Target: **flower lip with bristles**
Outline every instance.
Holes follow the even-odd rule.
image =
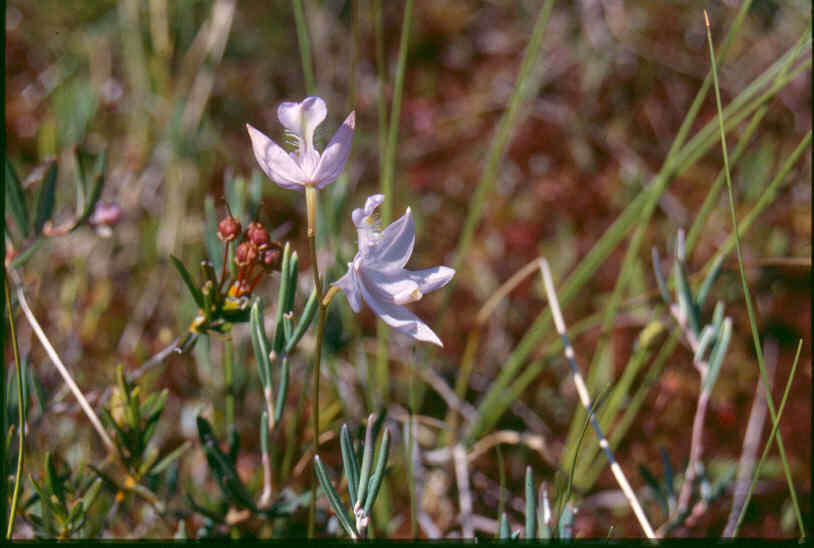
[[[248,124],[247,127],[256,159],[265,174],[282,188],[300,190],[307,186],[313,186],[319,189],[336,180],[343,170],[350,152],[355,124],[355,111],[350,113],[321,153],[314,148],[313,138],[315,130],[326,118],[327,110],[324,100],[318,97],[306,97],[302,102],[285,102],[280,104],[277,111],[279,120],[293,138],[297,147],[296,151],[289,153],[263,133]]]
[[[397,330],[416,339],[444,346],[438,336],[421,320],[401,305],[419,300],[425,294],[442,287],[456,274],[452,268],[441,266],[412,272],[404,268],[412,253],[415,240],[415,229],[410,207],[403,216],[382,230],[378,230],[374,212],[384,200],[383,194],[369,196],[363,208],[354,209],[352,219],[357,228],[359,249],[346,274],[333,284],[344,292],[352,309],[358,313],[361,308],[361,299],[386,323]]]

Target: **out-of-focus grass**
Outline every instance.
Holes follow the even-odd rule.
[[[132,370],[186,329],[195,308],[166,259],[173,252],[190,264],[205,256],[206,197],[220,216],[229,180],[251,178],[257,168],[244,130],[247,121],[281,141],[276,104],[305,97],[311,84],[303,73],[295,10],[300,5],[309,40],[315,92],[327,99],[330,115],[317,139],[324,143],[347,112],[350,93],[356,94],[357,127],[351,166],[323,210],[325,263],[350,259],[355,236],[348,213],[379,188],[381,177],[393,182],[393,213],[412,205],[418,227],[414,268],[451,262],[475,191],[484,173],[490,138],[508,105],[539,3],[419,2],[413,7],[400,110],[386,114],[395,90],[403,4],[390,2],[360,3],[189,1],[59,2],[7,2],[7,154],[22,178],[50,155],[58,156],[57,204],[72,194],[70,146],[108,147],[109,179],[103,198],[121,203],[124,218],[107,240],[87,229],[47,242],[21,270],[35,314],[93,404],[98,405],[120,362]],[[704,219],[688,237],[689,263],[697,273],[735,245],[728,208],[718,195],[723,179],[715,103],[707,93],[660,188],[650,182],[664,165],[709,64],[700,5],[636,2],[555,3],[537,56],[545,70],[503,154],[445,308],[444,349],[421,367],[431,368],[454,387],[468,334],[483,303],[519,268],[543,253],[552,264],[578,356],[604,363],[601,378],[630,385],[607,435],[624,469],[657,461],[663,445],[679,470],[686,461],[696,382],[686,352],[672,337],[634,373],[624,374],[640,330],[660,313],[656,297],[635,299],[655,286],[644,249],[669,243],[677,229]],[[810,258],[810,39],[800,41],[793,64],[783,63],[812,23],[807,3],[754,0],[718,69],[725,117],[729,115],[734,202],[741,232],[744,271],[756,304],[756,332],[781,340],[778,379],[789,373],[797,339],[811,331],[806,268],[765,264],[767,258]],[[463,396],[477,407],[495,383],[512,396],[484,430],[515,429],[541,435],[559,452],[567,441],[569,423],[581,426],[579,407],[546,315],[541,286],[535,281],[522,283],[497,306],[485,325]],[[735,260],[730,258],[712,292],[727,303],[736,332],[712,399],[705,454],[735,462],[758,375]],[[358,425],[377,402],[378,379],[367,378],[366,360],[375,361],[374,315],[352,316],[339,296],[328,312],[325,359],[337,373],[322,380],[323,432],[343,421]],[[21,352],[47,391],[44,413],[31,407],[25,462],[40,462],[45,451],[58,451],[73,464],[95,461],[102,452],[26,323],[17,323]],[[169,444],[195,438],[195,413],[223,414],[222,345],[217,342],[188,356],[174,357],[144,380],[171,393],[156,439]],[[234,360],[235,422],[244,442],[238,469],[250,485],[261,477],[257,426],[264,403],[252,358]],[[637,525],[602,503],[601,490],[615,488],[610,475],[592,460],[579,465],[592,489],[582,492],[576,476],[577,535],[637,535]],[[288,422],[272,445],[272,458],[296,465],[311,438],[307,426],[308,353],[292,358]],[[258,217],[305,254],[304,202],[264,179]],[[783,536],[795,533],[780,527],[787,491],[776,471],[760,483],[740,530],[742,536]],[[801,487],[809,484],[810,446],[795,440],[794,429],[809,421],[810,395],[803,379],[792,386],[780,427],[792,475]],[[427,466],[419,507],[444,533],[454,529],[454,476],[444,468]],[[470,463],[476,514],[495,519],[497,494],[489,491],[500,475],[494,451]],[[388,344],[391,412],[409,408],[408,345],[391,332]],[[521,446],[502,446],[508,490],[521,494],[525,463],[550,484],[558,473]],[[106,527],[112,537],[169,536],[178,524],[144,518],[130,505]],[[420,418],[444,419],[449,409],[430,386],[419,403],[416,437],[422,452],[435,448],[442,436]],[[376,534],[409,535],[407,479],[394,473],[388,480],[393,530]],[[204,456],[196,447],[180,465],[181,488],[206,481]],[[716,536],[730,506],[721,503],[685,535]],[[710,12],[716,42],[732,28],[737,9],[721,3]],[[428,296],[413,308],[435,328],[442,296]],[[247,330],[236,328],[234,346],[238,356],[250,356]],[[269,310],[276,294],[276,279],[258,286]],[[384,129],[396,116],[399,145],[390,150]],[[759,97],[784,70],[785,84],[766,102]],[[298,493],[307,489],[307,473],[288,481]],[[520,524],[522,513],[506,498],[510,521]],[[323,267],[335,278],[344,272],[341,264]],[[39,189],[23,181],[30,204]],[[342,399],[343,416],[325,412]],[[803,512],[808,511],[806,486],[800,493]],[[196,531],[199,518],[188,518],[187,531]],[[377,168],[386,158],[393,178]],[[801,359],[810,361],[810,344],[804,344]],[[588,435],[582,448],[596,452]]]

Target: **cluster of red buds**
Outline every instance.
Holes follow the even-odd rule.
[[[235,247],[234,260],[238,268],[236,279],[229,288],[228,296],[238,298],[250,294],[264,274],[279,269],[282,255],[282,245],[276,241],[272,241],[266,228],[260,222],[251,222],[244,233],[240,222],[230,214],[218,224],[218,236],[221,241],[225,242],[224,265],[221,277],[221,285],[225,278],[229,247],[230,243],[237,240],[243,234],[243,241]],[[259,266],[259,272],[256,271]]]

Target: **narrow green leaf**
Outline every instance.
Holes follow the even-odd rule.
[[[44,243],[47,240],[43,238],[38,238],[22,252],[15,257],[9,264],[9,267],[13,269],[21,267],[25,262],[33,256],[34,252],[38,250]]]
[[[251,342],[254,354],[258,367],[258,373],[262,384],[265,389],[271,388],[271,375],[270,370],[271,366],[269,356],[269,343],[265,331],[263,323],[262,302],[260,299],[256,299],[251,308],[250,323]]]
[[[717,277],[720,273],[726,254],[720,254],[715,259],[697,294],[696,301],[696,306],[700,309],[703,305],[708,293]]]
[[[91,485],[85,493],[82,498],[81,504],[85,512],[88,512],[90,508],[96,500],[100,491],[103,481],[102,479],[97,477],[98,478],[94,479]]]
[[[564,539],[569,539],[573,538],[573,533],[574,509],[571,503],[567,503],[559,520],[559,538]]]
[[[267,456],[269,455],[269,418],[267,410],[263,410],[261,417],[260,437],[261,447],[261,454]]]
[[[279,382],[279,388],[277,393],[274,411],[275,411],[275,417],[276,421],[280,421],[284,410],[284,406],[286,399],[289,382],[289,367],[288,358],[286,355],[282,360]]]
[[[293,251],[288,266],[288,283],[286,289],[286,293],[284,297],[284,312],[288,312],[293,310],[298,282],[298,276],[299,272],[298,267],[298,255],[296,251]]]
[[[182,280],[185,284],[199,308],[204,308],[204,300],[201,291],[194,283],[189,273],[183,264],[174,256],[170,254],[170,259],[178,272]]]
[[[311,294],[303,309],[302,314],[285,347],[285,353],[288,354],[294,349],[305,333],[316,315],[319,305],[315,289]]]
[[[315,455],[314,460],[315,469],[317,477],[328,500],[339,522],[351,538],[355,539],[359,536],[355,526],[351,520],[336,491],[332,485],[329,479],[318,455]]]
[[[291,247],[288,241],[284,247],[281,268],[281,278],[278,296],[275,318],[275,334],[273,344],[274,351],[279,354],[282,350],[285,344],[285,338],[282,321],[283,316],[288,310],[285,309],[286,301],[289,291],[288,286],[293,283],[290,279],[290,270],[289,266],[291,259]]]
[[[347,424],[343,424],[340,431],[340,446],[344,469],[347,480],[350,501],[357,501],[357,490],[359,479],[359,472],[354,451],[352,442]]]
[[[684,235],[683,230],[679,230],[678,233],[676,251],[676,259],[674,265],[674,275],[676,286],[676,299],[678,303],[682,320],[687,322],[687,326],[697,337],[699,332],[699,321],[694,299],[689,285],[687,276],[684,265]]]
[[[534,484],[533,474],[531,466],[527,466],[525,473],[525,539],[535,539],[537,536],[536,524],[537,526],[537,496]]]
[[[719,332],[723,322],[725,305],[722,301],[718,301],[714,310],[713,315],[712,324],[716,331]]]
[[[253,511],[257,511],[254,503],[244,485],[235,471],[233,463],[228,456],[221,451],[211,425],[204,418],[199,416],[196,421],[199,435],[210,469],[215,477],[224,495],[230,500]]]
[[[712,324],[707,324],[704,328],[699,338],[698,346],[693,358],[696,363],[702,359],[710,345],[715,339],[717,331]]]
[[[355,506],[361,506],[365,499],[367,492],[368,482],[370,475],[370,470],[372,465],[374,446],[373,430],[376,414],[370,414],[367,421],[363,452],[362,462],[360,470],[359,481]]]
[[[544,483],[540,483],[537,518],[538,532],[538,538],[544,540],[552,538],[551,521],[552,520],[550,504],[546,487]]]
[[[390,438],[389,429],[385,428],[383,436],[377,455],[377,460],[375,470],[372,479],[372,484],[368,491],[364,509],[366,515],[370,515],[370,512],[377,496],[385,475],[390,446]]]
[[[84,208],[80,216],[75,222],[71,229],[74,230],[87,220],[93,214],[96,204],[101,196],[102,191],[105,183],[105,175],[107,164],[107,150],[104,150],[98,157],[93,169],[91,178],[92,186],[87,197],[83,197],[84,202]],[[87,182],[85,178],[83,182],[87,190]]]
[[[19,179],[10,161],[6,157],[6,178],[5,193],[7,206],[13,217],[17,227],[23,238],[27,238],[30,232],[29,225],[29,215],[24,192]]]
[[[55,160],[48,170],[39,192],[35,211],[34,234],[39,235],[42,231],[43,227],[47,221],[49,221],[53,215],[55,203],[55,191],[58,169],[58,165]]]
[[[717,342],[711,353],[709,363],[709,368],[705,376],[702,389],[703,392],[709,393],[712,389],[717,379],[731,336],[732,326],[732,322],[730,318],[726,318],[717,338]]]
[[[234,424],[230,424],[229,427],[227,436],[228,448],[228,456],[234,467],[236,465],[240,442],[239,433],[236,428]]]
[[[61,505],[65,506],[66,503],[64,486],[62,480],[58,476],[54,462],[53,454],[51,452],[47,452],[45,457],[46,479],[46,484],[49,491],[57,497]]]
[[[504,511],[500,516],[500,522],[499,529],[498,538],[502,540],[507,540],[511,538],[511,533],[506,513]]]
[[[166,469],[185,452],[191,447],[192,443],[188,440],[161,459],[149,472],[151,474],[160,474]]]

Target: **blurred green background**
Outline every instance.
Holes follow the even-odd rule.
[[[292,4],[284,1],[135,0],[6,2],[6,154],[33,197],[40,179],[26,176],[53,156],[60,164],[55,222],[72,211],[72,146],[109,152],[104,199],[121,205],[123,217],[107,236],[87,228],[48,241],[20,271],[33,312],[92,403],[99,402],[119,363],[130,371],[184,333],[196,310],[168,259],[172,253],[192,265],[204,257],[205,199],[210,196],[218,219],[225,214],[224,195],[236,180],[262,193],[257,218],[300,251],[301,271],[307,271],[304,199],[260,177],[244,125],[248,122],[282,143],[276,106],[307,96]],[[535,257],[545,255],[559,285],[657,172],[710,65],[702,9],[709,10],[715,44],[721,43],[738,9],[737,2],[585,0],[555,3],[529,83],[533,88],[519,115],[443,317],[441,291],[411,306],[446,343],[441,353],[419,348],[414,357],[403,339],[391,337],[390,391],[382,397],[368,368],[375,359],[375,318],[368,310],[354,318],[341,296],[329,314],[327,333],[328,375],[322,405],[328,431],[344,420],[356,424],[384,403],[397,415],[408,407],[406,362],[416,358],[453,387],[478,311],[499,286]],[[451,263],[496,124],[511,97],[539,2],[436,0],[414,4],[396,156],[393,216],[413,207],[418,238],[411,269]],[[336,280],[356,250],[350,211],[380,188],[379,93],[391,100],[402,21],[402,2],[382,2],[378,43],[374,2],[304,1],[317,94],[326,99],[330,114],[316,136],[322,146],[352,108],[357,114],[353,153],[344,177],[322,195],[321,265]],[[776,349],[776,403],[787,378],[799,337],[804,339],[799,371],[780,427],[804,512],[810,510],[811,310],[811,156],[808,150],[792,168],[778,193],[744,237],[744,260],[764,345]],[[655,245],[669,264],[678,228],[689,229],[723,163],[717,144],[671,181],[654,214],[606,344],[609,381],[621,375],[640,330],[655,318],[670,326],[656,292],[649,251]],[[704,461],[716,474],[737,464],[759,374],[734,253],[728,257],[710,298],[724,300],[736,330],[707,415]],[[675,471],[685,468],[698,384],[688,348],[678,345],[616,454],[635,486],[645,485],[637,466],[661,470],[660,447],[667,448]],[[767,113],[732,174],[738,219],[747,214],[790,153],[811,128],[811,71],[809,66],[767,103]],[[39,477],[43,451],[57,451],[74,465],[96,460],[103,449],[25,321],[19,320],[20,350],[45,388],[45,402],[29,416],[28,471]],[[718,72],[725,106],[792,46],[812,24],[809,2],[755,0]],[[165,446],[195,439],[195,414],[221,412],[220,344],[199,345],[192,354],[171,357],[144,380],[152,387],[169,388],[170,396],[157,436]],[[555,453],[561,450],[577,400],[562,356],[537,344],[528,361],[545,356],[547,366],[531,380],[495,427],[543,435]],[[485,325],[465,399],[476,405],[546,302],[538,276],[531,276],[501,301]],[[625,238],[563,309],[569,326],[594,318],[573,340],[579,362],[586,368],[600,340],[599,320],[615,285],[629,240]],[[245,444],[237,469],[251,486],[259,473],[256,432],[262,399],[245,328],[237,327],[238,424]],[[741,535],[777,537],[797,534],[786,485],[773,449]],[[578,492],[577,536],[605,536],[613,523],[616,536],[639,536],[637,522],[608,493],[617,486],[607,470],[587,492]],[[456,528],[457,495],[451,466],[427,466],[421,507],[444,534]],[[687,262],[690,273],[699,272],[732,231],[725,191],[719,198]],[[476,514],[495,520],[499,471],[493,450],[470,463]],[[170,537],[178,524],[146,516],[135,506],[123,508],[104,530],[108,537]],[[555,473],[535,452],[520,445],[503,446],[507,487],[520,496],[525,463],[549,481]],[[730,506],[731,490],[694,524],[674,533],[680,536],[720,536]],[[404,480],[396,477],[389,490],[392,537],[410,534]],[[206,481],[205,461],[197,444],[181,462],[181,485]],[[309,392],[303,385],[311,356],[303,351],[292,366],[291,409]],[[419,414],[445,421],[446,403],[427,385]],[[710,92],[691,131],[716,118],[716,106]],[[418,441],[429,449],[439,446],[437,428],[424,426]],[[273,303],[277,279],[264,280],[255,292]],[[513,524],[522,522],[522,507],[511,497],[506,504]],[[307,490],[308,473],[290,478],[295,491]],[[310,276],[303,275],[301,300],[310,292]],[[745,121],[728,136],[733,147]],[[31,532],[21,525],[15,534],[24,539]],[[282,447],[297,444],[282,434]]]

